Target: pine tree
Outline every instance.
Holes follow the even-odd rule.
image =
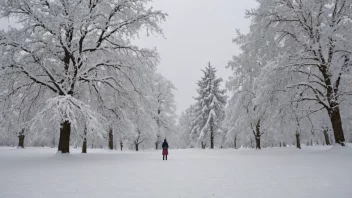
[[[216,70],[209,64],[204,71],[203,69],[204,76],[198,83],[199,88],[197,91],[199,96],[195,98],[197,102],[195,106],[194,113],[194,118],[193,122],[194,126],[192,130],[191,137],[193,137],[193,140],[197,139],[197,143],[200,141],[203,149],[205,148],[209,137],[210,143],[210,148],[213,149],[214,147],[214,141],[215,133],[217,132],[221,133],[222,123],[224,119],[224,110],[226,103],[227,97],[225,94],[226,90],[220,88],[220,84],[223,80],[220,78],[216,78]]]

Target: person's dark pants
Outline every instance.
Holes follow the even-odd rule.
[[[165,160],[165,157],[167,161],[167,155],[163,155],[163,160]]]

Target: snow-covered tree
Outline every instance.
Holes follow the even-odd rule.
[[[5,82],[1,83],[2,85],[6,85],[9,87],[0,87],[3,93],[0,97],[0,107],[2,110],[1,112],[0,127],[2,130],[0,133],[5,133],[6,136],[14,136],[18,137],[18,147],[24,148],[25,138],[26,136],[30,138],[26,142],[28,143],[34,139],[39,138],[34,134],[30,134],[26,123],[33,118],[38,110],[44,106],[36,99],[42,94],[40,90],[36,90],[31,87],[21,92],[17,92],[12,89],[17,86],[16,78],[12,78],[6,80],[11,81],[7,83]]]
[[[273,126],[274,118],[277,111],[275,101],[278,99],[272,95],[268,95],[268,86],[271,86],[261,78],[262,68],[267,62],[267,58],[276,53],[275,48],[271,50],[271,54],[265,57],[261,55],[263,53],[252,46],[265,45],[267,44],[263,42],[257,42],[256,38],[253,37],[253,34],[243,35],[238,32],[238,36],[233,41],[240,46],[242,53],[236,56],[229,62],[228,67],[233,71],[233,75],[227,84],[227,88],[232,94],[226,113],[226,126],[228,130],[226,137],[227,142],[236,142],[239,138],[242,145],[250,145],[252,148],[252,143],[255,142],[256,148],[261,150],[261,137],[271,131],[269,128]]]
[[[351,38],[352,22],[351,18],[352,6],[352,2],[348,0],[325,0],[307,1],[285,0],[269,0],[265,1],[259,1],[259,6],[257,9],[247,12],[247,17],[252,19],[251,29],[250,33],[256,42],[251,44],[254,51],[262,57],[269,57],[271,60],[261,65],[269,70],[271,75],[267,75],[268,82],[276,81],[277,88],[283,90],[288,94],[292,94],[291,102],[304,104],[306,114],[321,113],[326,113],[329,118],[334,135],[335,142],[344,145],[345,139],[341,115],[341,105],[345,105],[350,98],[351,90],[351,55],[352,43]],[[273,52],[277,54],[273,57]]]
[[[174,142],[170,141],[170,138],[175,135],[176,131],[176,106],[175,97],[174,93],[176,89],[172,82],[169,81],[159,74],[155,75],[155,84],[153,87],[154,96],[156,101],[156,114],[155,119],[158,129],[156,136],[155,147],[157,150],[160,143],[161,143],[164,137],[168,136],[169,142],[171,146]]]
[[[21,25],[17,28],[11,28],[0,33],[0,45],[2,50],[0,80],[11,88],[7,93],[21,93],[25,90],[33,90],[39,92],[38,96],[34,100],[46,105],[27,124],[32,132],[36,130],[46,121],[51,123],[54,129],[60,129],[60,134],[58,150],[63,153],[69,153],[69,148],[71,131],[75,132],[77,138],[84,136],[85,131],[95,133],[90,137],[101,136],[106,136],[106,126],[104,112],[97,113],[98,107],[105,106],[110,97],[107,93],[116,93],[131,105],[137,104],[136,95],[144,95],[144,85],[148,84],[145,77],[154,69],[158,59],[155,50],[141,49],[131,44],[130,40],[136,37],[141,30],[146,29],[150,32],[162,33],[158,23],[164,20],[166,15],[160,11],[156,11],[149,7],[150,0],[121,0],[83,1],[59,0],[61,1],[37,0],[30,1],[24,0],[0,0],[0,17],[13,17]],[[87,126],[81,123],[83,118]],[[11,87],[10,82],[16,82]],[[89,98],[94,98],[91,102]]]
[[[156,132],[158,127],[154,121],[153,120],[153,113],[152,116],[149,112],[142,108],[138,108],[140,109],[135,109],[135,111],[130,112],[130,119],[132,122],[131,130],[128,136],[129,140],[133,143],[134,149],[139,152],[139,148],[140,144],[148,142],[153,142],[155,135],[156,137]]]
[[[191,133],[191,137],[198,142],[202,142],[201,143],[202,148],[205,148],[209,139],[211,149],[215,148],[214,147],[214,142],[215,134],[222,134],[222,126],[225,115],[225,108],[227,97],[225,94],[226,90],[220,88],[220,84],[222,81],[222,79],[216,77],[216,69],[209,64],[203,71],[204,77],[197,83],[199,87],[197,90],[198,95],[195,99],[197,100],[194,110],[193,128]]]
[[[177,128],[179,132],[179,147],[183,148],[187,148],[192,146],[191,143],[191,136],[192,128],[194,127],[193,124],[192,120],[194,119],[193,115],[194,113],[194,109],[195,105],[192,105],[180,114],[178,121],[178,125]]]
[[[351,60],[350,62],[351,51],[350,32],[352,27],[349,13],[351,13],[351,1],[336,0],[330,1],[325,0],[309,1],[283,0],[259,1],[259,8],[247,12],[246,16],[251,19],[250,33],[244,35],[239,33],[238,37],[234,40],[241,48],[243,52],[233,58],[229,65],[235,74],[227,85],[234,94],[227,111],[228,142],[239,134],[243,133],[242,127],[246,124],[250,123],[246,129],[252,131],[255,136],[266,131],[266,137],[270,137],[271,141],[290,142],[295,134],[297,147],[302,136],[312,141],[322,142],[321,132],[317,133],[321,128],[323,122],[329,120],[328,128],[332,128],[336,142],[343,145],[344,140],[343,125],[346,129],[349,124],[342,124],[351,108],[349,104],[351,92],[350,76]],[[239,111],[241,107],[245,107],[243,112]],[[341,106],[346,111],[339,111]],[[257,128],[262,130],[259,134]]]

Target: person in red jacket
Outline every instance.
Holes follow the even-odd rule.
[[[165,137],[163,144],[162,145],[162,150],[163,160],[165,160],[166,159],[167,161],[168,151],[169,146]]]

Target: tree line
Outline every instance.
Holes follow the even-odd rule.
[[[2,0],[0,4],[0,17],[15,19],[19,27],[13,27],[0,32],[0,100],[1,110],[0,117],[0,145],[11,145],[17,142],[19,147],[24,147],[25,143],[30,146],[58,146],[58,152],[70,153],[70,146],[80,146],[85,154],[89,145],[93,147],[123,148],[126,143],[137,150],[140,144],[150,143],[158,147],[161,138],[175,129],[175,117],[174,85],[157,72],[158,54],[155,49],[140,48],[132,43],[139,33],[147,31],[157,35],[163,34],[159,24],[165,20],[166,14],[159,10],[155,10],[150,7],[150,0],[102,0],[80,1],[62,0],[58,1],[40,0],[29,1],[25,0]]]
[[[295,145],[300,149],[302,143],[307,145],[336,143],[344,146],[347,141],[352,142],[351,123],[351,67],[351,55],[352,51],[351,34],[352,0],[318,0],[314,1],[288,0],[267,0],[258,2],[258,8],[246,11],[246,18],[251,19],[250,32],[245,34],[238,31],[234,43],[238,45],[242,51],[230,61],[227,67],[233,71],[233,75],[226,84],[231,96],[225,109],[225,116],[217,112],[218,123],[222,123],[218,135],[218,146],[238,148],[240,146],[253,147],[257,148],[290,145]],[[179,129],[185,142],[182,146],[189,147],[204,147],[204,127],[198,134],[200,122],[210,134],[208,143],[212,144],[213,130],[199,118],[200,109],[207,97],[198,91],[202,99],[196,98],[195,104],[189,107],[181,116],[179,122]],[[206,116],[209,112],[203,111],[203,120]],[[200,89],[205,86],[199,85]]]
[[[244,34],[239,31],[233,41],[239,46],[242,52],[234,56],[227,66],[234,73],[226,83],[226,89],[221,88],[222,79],[216,76],[216,69],[210,64],[203,70],[204,76],[199,81],[195,102],[177,118],[174,92],[176,87],[156,71],[159,58],[157,50],[141,48],[132,42],[142,32],[163,35],[160,25],[166,18],[167,14],[149,7],[152,0],[96,0],[92,1],[2,0],[0,4],[0,17],[15,19],[19,26],[0,31],[0,145],[37,146],[57,146],[59,152],[70,153],[70,146],[82,147],[82,153],[87,152],[87,148],[107,147],[111,149],[124,148],[139,150],[141,146],[158,148],[163,138],[168,137],[171,146],[180,148],[197,147],[203,148],[230,147],[237,148],[241,146],[258,148],[291,145],[301,148],[302,143],[307,145],[336,143],[343,146],[352,140],[351,109],[351,64],[352,0],[274,0],[258,1],[258,8],[246,11],[246,18],[251,20],[250,31]]]

